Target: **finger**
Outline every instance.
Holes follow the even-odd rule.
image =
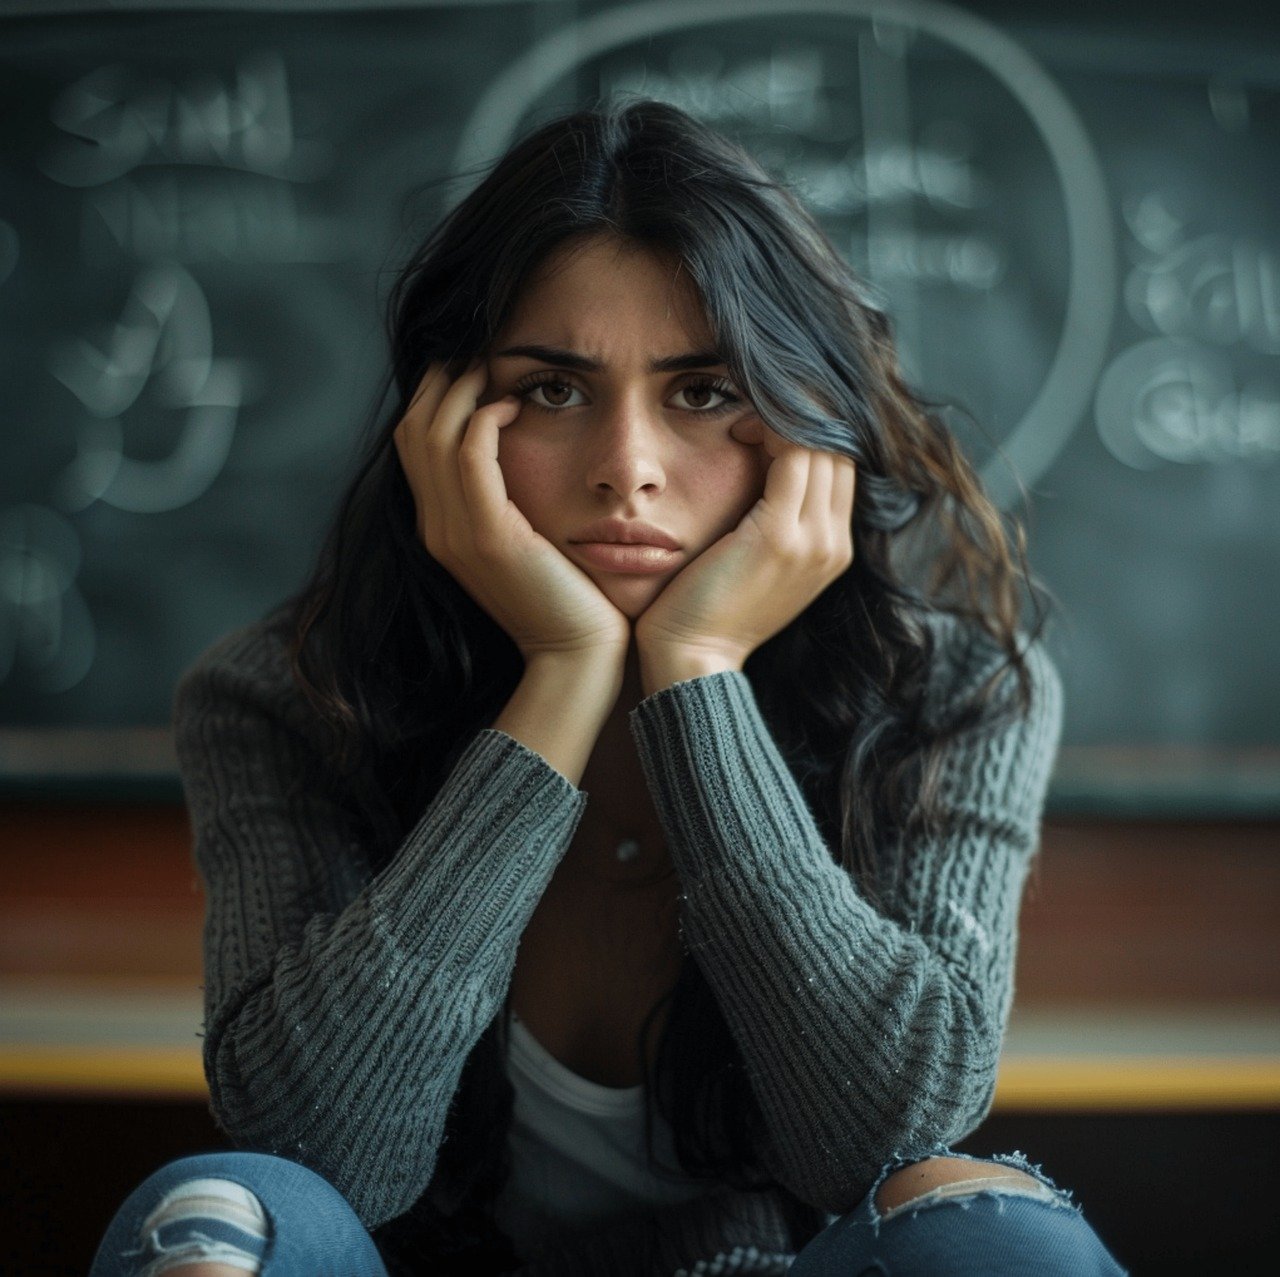
[[[765,506],[776,513],[782,527],[789,530],[798,530],[801,520],[801,512],[807,486],[812,452],[808,449],[781,440],[782,446],[775,452],[766,476],[762,500]]]
[[[818,540],[828,535],[834,474],[833,454],[825,451],[811,450],[808,481],[801,508],[800,518],[811,536]]]
[[[451,380],[446,373],[435,380],[425,397],[422,414],[416,418],[409,437],[416,454],[421,460],[421,487],[429,494],[433,507],[454,527],[464,516],[458,448],[487,376],[487,369],[482,359],[477,356],[459,377]]]
[[[439,478],[435,486],[436,499],[452,521],[466,520],[466,512],[463,508],[462,475],[458,450],[490,373],[478,357],[445,393],[426,437],[426,449],[433,460],[433,475]]]
[[[447,387],[446,367],[442,362],[434,361],[429,364],[412,397],[397,427],[397,436],[411,440],[424,433],[430,424]]]
[[[446,379],[446,365],[441,360],[432,360],[427,366],[406,410],[406,416],[425,416],[420,407],[424,398],[435,391],[437,398],[442,394]]]
[[[456,379],[447,387],[437,409],[427,437],[427,446],[433,454],[455,455],[470,418],[475,411],[488,377],[487,367],[482,360],[477,359]]]
[[[832,490],[832,514],[846,524],[851,523],[856,489],[857,464],[850,457],[838,456],[835,460],[835,477]]]
[[[403,469],[413,485],[425,483],[424,474],[427,470],[425,454],[425,445],[427,433],[445,389],[447,380],[443,363],[432,362],[428,366],[405,412],[393,433],[393,440]]]
[[[851,563],[857,549],[852,528],[857,466],[852,459],[841,456],[835,462],[835,479],[833,485],[833,521],[843,539],[842,549],[849,554]]]
[[[498,461],[500,429],[518,416],[519,401],[509,396],[472,412],[458,454],[460,482],[472,520],[478,525],[496,529],[507,506],[508,496],[502,471]]]

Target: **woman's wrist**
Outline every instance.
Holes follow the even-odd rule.
[[[626,652],[616,654],[603,648],[574,652],[540,653],[526,661],[524,673],[513,695],[492,725],[538,753],[577,788],[598,738],[622,690]]]
[[[640,668],[643,693],[645,698],[675,683],[709,674],[742,669],[742,663],[723,655],[676,650],[646,650],[642,648],[640,652]]]

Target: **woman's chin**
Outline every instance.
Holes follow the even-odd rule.
[[[674,573],[638,575],[628,575],[599,572],[592,575],[601,591],[619,610],[633,620],[637,619],[656,599]]]

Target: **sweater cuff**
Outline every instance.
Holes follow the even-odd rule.
[[[743,672],[731,669],[670,684],[639,703],[628,718],[652,799],[669,840],[672,858],[687,884],[719,871],[742,873],[744,858],[753,849],[760,859],[756,867],[768,875],[767,864],[800,841],[826,854],[825,843],[799,787],[776,744],[760,710],[749,679]]]
[[[588,799],[539,754],[500,730],[481,729],[459,757],[449,777],[411,833],[383,879],[383,892],[400,902],[396,912],[404,944],[441,962],[481,966],[504,951],[500,937],[521,934],[574,832]]]

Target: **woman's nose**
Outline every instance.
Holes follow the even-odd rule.
[[[593,488],[603,483],[616,488],[624,487],[630,490],[662,480],[670,438],[671,426],[657,409],[627,401],[602,411],[593,423],[587,479]]]

